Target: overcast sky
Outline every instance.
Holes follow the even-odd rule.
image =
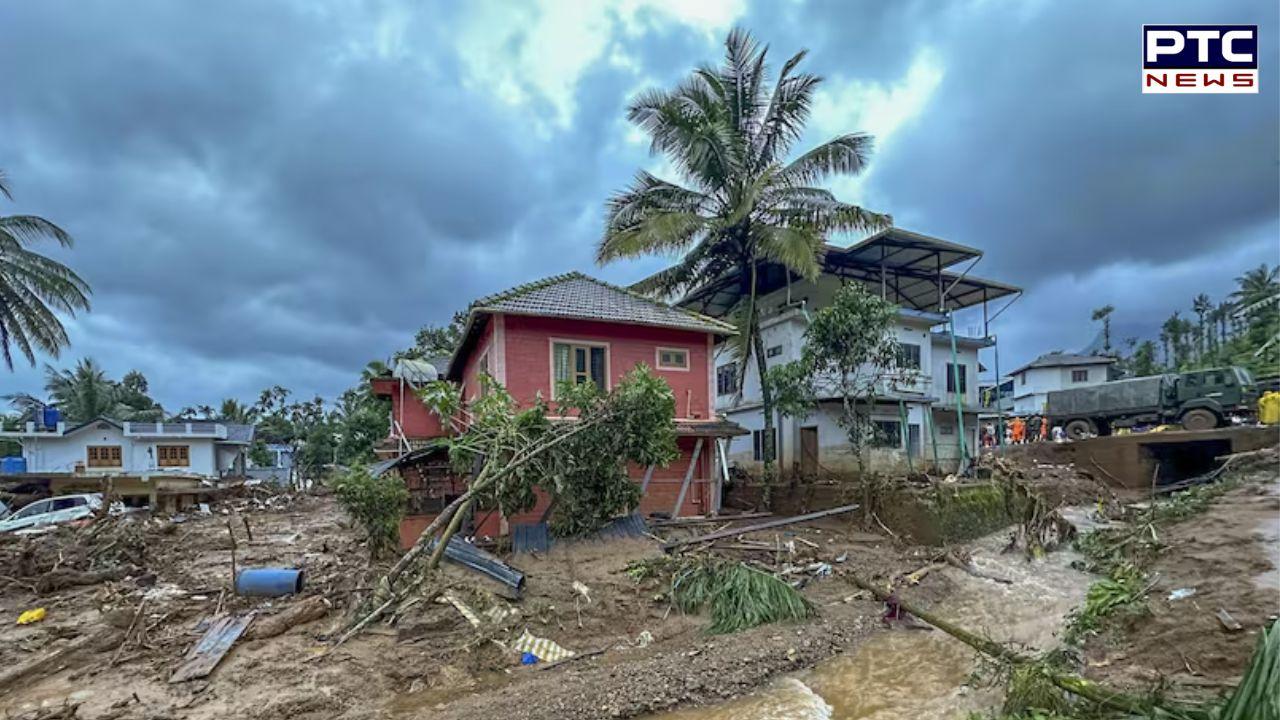
[[[55,253],[92,283],[93,311],[67,322],[73,345],[55,364],[91,355],[117,377],[132,368],[147,374],[155,397],[170,409],[234,396],[249,400],[270,383],[331,397],[353,383],[366,362],[408,345],[422,323],[442,323],[477,295],[574,269],[626,284],[663,266],[662,259],[596,268],[591,261],[606,198],[640,167],[663,168],[623,117],[627,101],[641,88],[671,86],[699,62],[719,60],[724,33],[736,23],[752,29],[781,56],[809,47],[807,69],[825,76],[805,145],[856,129],[876,134],[879,147],[868,175],[832,186],[842,197],[894,215],[899,226],[983,249],[975,274],[1023,286],[1027,294],[997,320],[1003,370],[1049,349],[1078,349],[1093,340],[1092,307],[1115,304],[1116,336],[1154,334],[1161,320],[1201,290],[1220,299],[1245,268],[1280,261],[1280,122],[1277,3],[1273,0],[1181,2],[864,2],[627,0],[611,10],[595,2],[465,3],[222,0],[218,2],[45,0],[0,3],[0,159],[17,199],[0,213],[37,213],[56,221],[76,238],[75,250]],[[1260,24],[1261,95],[1143,95],[1139,85],[1140,25],[1195,22]],[[0,392],[41,390],[41,372],[23,365],[14,374],[0,369]]]

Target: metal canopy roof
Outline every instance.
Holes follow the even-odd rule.
[[[907,309],[931,312],[938,312],[939,274],[935,271],[902,267],[891,270],[885,267],[885,295],[887,299]],[[943,270],[941,276],[947,309],[960,309],[1022,292],[1018,287],[969,275]],[[696,290],[678,304],[712,316],[726,316],[738,300],[740,286],[735,275],[728,275]],[[823,256],[823,272],[842,278],[866,282],[878,291],[881,281],[880,266],[848,261],[848,257],[828,251]],[[788,274],[780,264],[763,262],[758,273],[758,292],[763,295],[785,287],[788,281],[799,282],[799,277]]]
[[[848,248],[827,247],[828,256],[836,255],[841,263],[848,264],[883,266],[887,269],[913,268],[934,271],[982,256],[980,250],[897,228],[888,228],[869,237]]]

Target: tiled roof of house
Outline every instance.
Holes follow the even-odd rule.
[[[1031,362],[1009,373],[1011,375],[1015,375],[1026,370],[1038,368],[1075,366],[1084,365],[1107,364],[1117,362],[1114,357],[1098,355],[1086,355],[1070,353],[1052,352],[1041,355]]]
[[[578,272],[572,272],[525,284],[478,300],[471,307],[472,312],[492,312],[573,318],[685,329],[725,334],[737,332],[733,325],[699,313],[674,307],[629,290],[606,283]]]

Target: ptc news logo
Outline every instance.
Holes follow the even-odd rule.
[[[1142,93],[1258,93],[1257,25],[1143,25]]]

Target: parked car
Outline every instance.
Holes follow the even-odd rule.
[[[60,524],[88,518],[103,504],[102,495],[94,493],[57,496],[35,501],[15,512],[6,519],[0,522],[0,533],[17,532],[45,526]]]

